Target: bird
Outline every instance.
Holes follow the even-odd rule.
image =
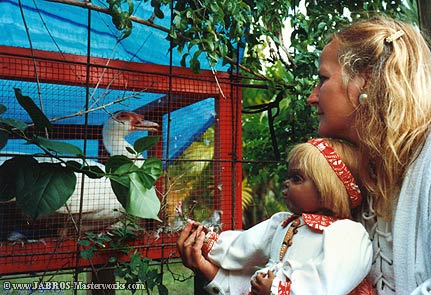
[[[121,205],[118,201],[110,186],[110,181],[105,178],[99,178],[93,179],[85,176],[77,175],[77,182],[75,191],[65,204],[67,205],[57,210],[58,213],[79,213],[81,195],[80,190],[84,176],[84,187],[88,187],[84,194],[85,197],[83,207],[83,213],[86,219],[92,219],[99,220],[112,215],[112,211],[121,209]],[[132,147],[130,143],[124,137],[135,131],[147,131],[154,132],[160,126],[156,123],[151,121],[145,120],[143,116],[134,112],[120,111],[115,113],[104,123],[102,131],[102,137],[104,146],[110,156],[117,155],[122,155],[127,156],[131,154],[126,150]],[[103,169],[104,165],[95,161],[88,161],[88,164],[98,166]],[[101,194],[104,196],[105,204],[97,204]]]
[[[121,204],[112,190],[110,180],[106,178],[90,178],[83,174],[77,173],[77,180],[74,192],[67,201],[66,204],[47,217],[41,218],[41,220],[32,220],[26,216],[21,216],[21,223],[18,230],[24,231],[24,228],[34,228],[40,232],[46,227],[46,223],[51,223],[52,227],[57,228],[56,235],[63,237],[69,236],[78,230],[78,225],[82,231],[97,231],[110,226],[119,218],[124,210]],[[122,155],[127,156],[131,154],[126,150],[132,147],[125,137],[131,133],[137,131],[141,131],[156,132],[160,125],[151,121],[145,120],[144,116],[130,111],[119,111],[112,114],[103,125],[102,133],[103,143],[105,148],[110,156],[117,155]],[[99,162],[91,160],[87,160],[88,165],[97,166],[104,170],[104,165]],[[52,161],[52,159],[44,157],[37,157],[37,161]],[[76,223],[81,210],[81,221],[79,225]],[[83,185],[82,207],[81,204],[81,187]],[[10,221],[3,218],[3,224]],[[6,204],[1,204],[10,206],[11,201]],[[9,209],[1,211],[9,212]],[[142,165],[142,161],[137,165]]]

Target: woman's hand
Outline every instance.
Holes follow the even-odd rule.
[[[200,272],[207,280],[211,281],[215,276],[219,268],[204,257],[202,253],[202,248],[206,234],[202,231],[204,227],[200,224],[189,219],[186,225],[180,234],[176,244],[184,265],[194,271]]]
[[[255,279],[251,281],[251,293],[254,295],[268,295],[271,293],[271,289],[272,283],[274,279],[274,274],[270,269],[267,274],[261,273],[257,274]]]

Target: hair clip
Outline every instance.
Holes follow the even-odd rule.
[[[400,30],[396,32],[388,37],[385,38],[385,42],[387,43],[391,43],[396,40],[398,39],[406,33],[402,30]]]

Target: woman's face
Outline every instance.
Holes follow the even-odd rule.
[[[338,50],[338,46],[335,41],[331,41],[323,50],[320,57],[318,73],[319,77],[319,83],[315,88],[307,100],[308,104],[316,107],[319,123],[319,127],[318,132],[320,136],[325,137],[343,138],[352,142],[357,142],[357,137],[356,132],[353,128],[355,120],[355,110],[359,103],[359,98],[360,91],[364,86],[364,80],[359,77],[353,78],[346,86],[343,82],[342,77],[342,69],[337,59]]]
[[[298,168],[293,164],[289,164],[288,173],[288,179],[284,182],[285,188],[282,192],[282,195],[285,202],[290,211],[297,214],[306,213],[317,213],[323,209],[321,200],[320,195],[315,184],[313,180],[307,176],[303,170]]]

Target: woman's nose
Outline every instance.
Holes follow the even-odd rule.
[[[313,105],[317,104],[319,100],[318,97],[318,86],[316,86],[313,90],[309,96],[307,100],[307,102],[309,105]]]

